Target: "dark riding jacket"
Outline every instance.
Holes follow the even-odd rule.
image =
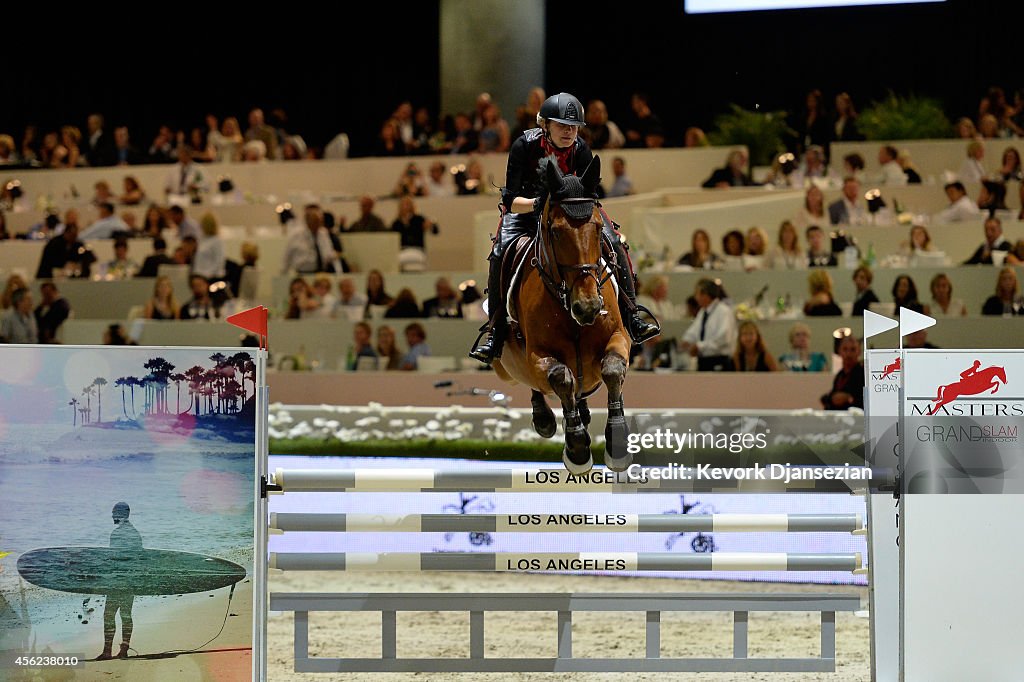
[[[519,196],[531,198],[540,197],[542,207],[546,200],[546,192],[539,178],[539,161],[548,154],[542,143],[543,132],[539,127],[524,132],[511,146],[508,159],[505,186],[502,190],[502,203],[507,211],[511,212],[511,206],[514,199]],[[592,151],[582,138],[577,137],[567,156],[568,173],[579,175],[587,168],[593,159]]]

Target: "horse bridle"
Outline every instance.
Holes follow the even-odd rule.
[[[538,272],[548,291],[571,316],[571,305],[569,299],[572,291],[581,277],[592,277],[596,284],[601,308],[604,309],[603,285],[611,279],[613,269],[606,260],[605,271],[601,276],[602,240],[600,225],[593,218],[593,210],[588,222],[581,225],[577,229],[590,224],[598,225],[598,262],[566,265],[558,263],[554,248],[554,238],[551,215],[553,209],[561,204],[579,204],[588,203],[600,208],[600,203],[593,198],[583,197],[556,199],[551,197],[542,217],[540,233],[535,243],[535,255],[530,263]],[[565,270],[577,272],[568,286],[563,272]],[[548,271],[553,263],[557,282]]]

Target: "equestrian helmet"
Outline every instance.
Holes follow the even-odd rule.
[[[538,115],[538,119],[545,119],[558,122],[565,125],[584,126],[584,108],[580,101],[574,96],[568,93],[562,92],[546,99],[540,108]]]

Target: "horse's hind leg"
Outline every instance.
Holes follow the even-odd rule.
[[[591,414],[588,403],[587,398],[583,398],[577,401],[577,408],[581,419],[585,427],[589,427],[591,420]]]
[[[534,389],[531,393],[532,413],[532,423],[537,433],[544,438],[549,438],[553,436],[557,429],[557,423],[553,412],[542,393]]]
[[[572,474],[583,474],[591,470],[593,462],[590,448],[591,440],[579,413],[575,395],[576,381],[568,368],[560,363],[555,363],[546,371],[549,384],[562,403],[565,435],[565,446],[563,450],[563,463]]]
[[[628,450],[629,429],[625,419],[622,395],[622,388],[627,366],[625,359],[616,353],[609,353],[602,359],[602,379],[608,390],[608,414],[605,432],[605,465],[614,471],[625,471],[632,462],[633,456]]]

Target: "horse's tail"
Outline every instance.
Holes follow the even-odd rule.
[[[948,387],[948,385],[940,385],[937,390],[937,394],[933,401],[933,402],[937,402],[942,400],[944,392]]]

